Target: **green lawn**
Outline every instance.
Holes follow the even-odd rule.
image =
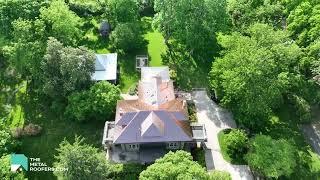
[[[148,50],[149,60],[150,60],[149,65],[152,66],[160,66],[164,65],[162,63],[161,54],[166,52],[166,47],[164,43],[164,39],[161,33],[160,33],[156,31],[150,31],[146,33],[144,37],[148,42],[148,47],[147,45]]]
[[[223,157],[226,161],[231,163],[232,162],[232,158],[226,153],[226,149],[227,149],[226,145],[224,141],[225,134],[223,130],[221,130],[218,134],[218,139],[220,146],[221,152]]]
[[[40,115],[39,117],[27,122],[39,124],[43,129],[42,135],[35,137],[22,137],[22,144],[21,153],[25,154],[28,157],[36,157],[41,159],[41,162],[45,162],[50,167],[54,161],[54,155],[58,155],[57,154],[56,148],[58,148],[60,143],[65,139],[71,142],[73,141],[76,135],[86,138],[86,143],[93,145],[98,148],[102,148],[101,144],[104,125],[104,122],[97,122],[79,123],[71,121],[67,119],[62,120],[51,114],[48,112],[44,115]],[[29,179],[38,180],[46,180],[57,179],[51,172],[38,172],[34,173],[30,172],[26,172]]]

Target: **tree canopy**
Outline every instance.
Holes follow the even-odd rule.
[[[282,31],[276,31],[266,24],[255,24],[250,27],[248,37],[234,32],[230,35],[220,35],[218,38],[219,44],[224,48],[221,58],[217,58],[213,64],[210,74],[210,85],[216,92],[218,97],[223,105],[231,109],[240,123],[243,123],[250,127],[261,124],[263,120],[268,118],[273,109],[279,107],[282,101],[282,96],[289,89],[291,79],[297,75],[296,71],[300,56],[302,55],[301,49],[295,43],[289,39],[288,34]]]
[[[82,22],[81,18],[77,16],[74,12],[70,10],[67,4],[62,0],[53,0],[50,4],[50,6],[46,8],[42,7],[40,11],[40,16],[42,20],[46,23],[50,35],[55,37],[57,39],[63,43],[67,45],[76,45],[80,38],[82,33],[80,29],[81,25],[82,27]]]
[[[180,150],[181,151],[171,152],[167,153],[163,158],[157,159],[155,163],[147,167],[147,169],[141,172],[139,179],[143,180],[154,179],[159,179],[163,180],[168,179],[175,179],[179,180],[188,179],[192,179],[199,180],[208,179],[208,175],[205,169],[200,165],[194,161],[192,161],[192,157],[191,154]]]
[[[139,17],[138,11],[138,7],[137,3],[133,0],[108,0],[107,3],[107,10],[106,8],[107,15],[113,26],[116,26],[120,23],[136,23]]]
[[[194,0],[190,1],[184,0],[155,0],[154,5],[156,13],[154,20],[154,25],[162,32],[167,44],[169,39],[175,40],[183,45],[185,45],[188,51],[195,55],[207,55],[211,56],[213,54],[213,50],[216,46],[215,33],[224,30],[228,23],[227,15],[225,10],[226,2],[218,0]]]
[[[74,143],[70,143],[65,140],[61,142],[58,149],[57,148],[58,154],[55,158],[55,161],[53,165],[56,168],[68,168],[68,171],[55,171],[54,173],[57,177],[70,180],[74,180],[97,179],[108,179],[110,175],[110,171],[111,165],[107,161],[103,153],[99,152],[98,149],[84,143],[84,138],[76,137]]]
[[[91,82],[91,75],[94,70],[94,61],[95,57],[93,52],[84,47],[72,48],[74,47],[64,47],[62,43],[57,40],[53,38],[49,38],[47,45],[46,53],[42,62],[41,66],[43,73],[42,77],[43,89],[43,93],[51,97],[65,97],[75,90],[81,90],[88,86]]]
[[[301,2],[294,10],[290,11],[290,13],[287,20],[288,22],[288,29],[291,33],[293,38],[297,41],[298,44],[305,47],[307,46],[316,40],[320,38],[320,5],[319,1],[316,1],[313,0],[309,1],[301,1]]]
[[[89,90],[81,92],[76,92],[71,94],[68,98],[68,105],[66,109],[66,115],[72,119],[79,121],[84,121],[89,119],[108,120],[114,114],[117,101],[120,99],[120,89],[116,86],[107,82],[100,82],[93,85]]]
[[[233,25],[238,29],[236,30],[245,31],[248,26],[257,22],[263,23],[267,23],[275,27],[279,27],[283,26],[285,21],[284,18],[284,12],[285,8],[281,1],[259,0],[255,1],[249,0],[227,0],[228,4],[227,9],[232,19]]]
[[[285,176],[289,177],[293,173],[297,163],[296,160],[297,151],[295,146],[291,145],[288,141],[283,139],[275,140],[268,136],[262,135],[258,135],[252,139],[250,143],[250,146],[248,154],[246,156],[247,161],[249,166],[254,170],[269,178],[277,178],[281,176]]]

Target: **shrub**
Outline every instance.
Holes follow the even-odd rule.
[[[289,96],[289,100],[294,107],[297,117],[298,115],[299,121],[299,122],[304,123],[310,122],[312,118],[311,112],[311,108],[309,104],[305,99],[301,97],[296,95]]]
[[[3,124],[0,124],[0,156],[4,155],[5,154],[11,153],[16,151],[20,145],[20,143],[16,140],[15,140],[10,131],[7,127],[6,129]]]
[[[195,104],[193,103],[188,103],[188,108],[189,120],[192,122],[197,122],[197,120],[198,122],[196,113]]]
[[[31,124],[26,125],[23,129],[23,134],[25,135],[32,136],[36,136],[40,134],[42,130],[42,127],[38,125],[30,123]]]
[[[213,170],[215,171],[210,172],[209,175],[209,180],[232,180],[230,173],[223,171]]]
[[[262,135],[256,135],[251,141],[250,139],[250,144],[249,151],[245,157],[247,161],[250,168],[259,174],[264,176],[268,178],[273,178],[277,179],[278,177],[283,176],[289,177],[295,170],[297,163],[297,148],[288,141],[284,139],[280,139],[276,140],[271,138],[270,136]]]
[[[23,135],[23,128],[21,127],[15,127],[17,128],[13,128],[11,131],[12,136],[15,138],[21,138]]]
[[[228,156],[233,160],[230,160],[238,163],[242,163],[243,162],[243,158],[247,151],[248,139],[247,135],[243,130],[237,129],[232,129],[230,130],[226,130],[224,131],[225,135],[223,136],[223,140],[222,140],[225,147],[225,150]]]

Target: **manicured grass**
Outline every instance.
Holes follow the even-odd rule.
[[[223,157],[226,161],[231,163],[232,162],[232,158],[227,154],[226,149],[227,149],[226,145],[224,141],[226,135],[223,130],[219,132],[218,135],[218,139],[220,146],[221,152]]]
[[[135,64],[135,56],[131,55],[126,55],[124,56],[119,56],[118,58],[118,62],[120,65],[120,82],[119,86],[123,93],[127,93],[130,87],[133,86],[134,86],[134,84],[138,82],[139,78],[140,78],[139,73],[136,69]]]
[[[10,124],[10,128],[18,127],[22,127],[24,123],[25,119],[24,118],[24,113],[23,109],[21,105],[21,102],[22,98],[26,91],[26,82],[25,82],[20,85],[20,88],[16,94],[15,98],[15,102],[16,104],[14,105],[9,118],[11,123]]]
[[[157,31],[152,31],[154,30],[147,32],[144,37],[148,42],[148,47],[147,45],[148,50],[149,60],[149,65],[152,66],[160,66],[164,65],[162,63],[161,54],[166,52],[166,47],[164,43],[164,39],[162,35],[162,34]]]

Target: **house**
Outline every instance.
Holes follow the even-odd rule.
[[[112,83],[117,83],[118,73],[117,57],[117,53],[111,53],[109,54],[96,54],[95,65],[95,71],[92,75],[92,80],[97,81],[108,81]]]
[[[206,141],[206,133],[203,125],[190,125],[188,118],[187,104],[184,99],[176,98],[174,91],[173,81],[170,79],[168,67],[141,67],[141,79],[138,86],[138,99],[132,100],[118,100],[116,113],[114,122],[106,122],[105,125],[102,144],[107,151],[111,160],[118,162],[126,162],[131,161],[143,163],[150,163],[162,156],[170,150],[181,149],[188,150],[196,145],[197,142],[202,142]]]

